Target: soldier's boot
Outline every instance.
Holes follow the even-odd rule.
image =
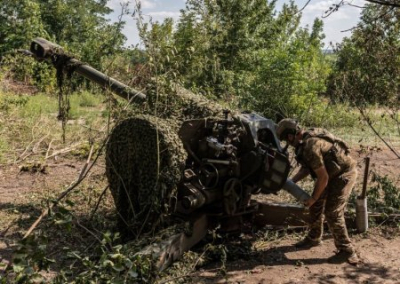
[[[322,241],[320,240],[313,240],[308,237],[305,237],[304,239],[294,244],[295,247],[299,249],[307,249],[313,247],[318,246],[322,244]]]
[[[339,250],[334,256],[328,258],[328,263],[336,264],[340,264],[346,262],[347,262],[352,265],[357,265],[362,262],[361,261],[356,252],[354,251]]]

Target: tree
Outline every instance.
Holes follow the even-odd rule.
[[[18,1],[10,0],[2,0],[0,3],[0,57],[13,49],[26,47],[32,38],[40,36],[47,36],[41,18],[41,13],[39,4],[33,0],[22,0]]]
[[[0,56],[9,53],[13,55],[3,59],[3,67],[7,61],[14,78],[29,81],[44,91],[49,91],[55,86],[53,68],[43,63],[39,63],[15,53],[15,49],[27,49],[34,37],[43,37],[60,45],[75,56],[101,70],[105,61],[111,56],[120,51],[125,40],[125,36],[121,32],[124,24],[122,20],[116,23],[112,24],[104,17],[112,11],[106,6],[107,0],[23,0],[19,1],[9,0],[2,0],[0,6]],[[79,84],[85,81],[81,78],[75,80]],[[121,17],[127,13],[124,5]]]
[[[311,30],[298,28],[292,35],[288,41],[277,42],[276,47],[269,49],[259,50],[256,56],[258,69],[254,72],[255,76],[254,82],[248,92],[249,96],[253,101],[250,107],[263,112],[266,116],[273,117],[277,115],[285,117],[296,117],[300,118],[305,117],[312,108],[318,106],[320,101],[317,96],[325,91],[325,82],[330,70],[326,59],[322,53],[322,40],[324,36],[322,32],[322,24],[321,20],[316,19]]]
[[[278,112],[288,116],[294,111],[301,112],[295,103],[291,102],[293,96],[314,96],[324,91],[324,83],[328,69],[321,52],[322,28],[322,21],[317,20],[311,30],[299,28],[301,14],[294,2],[284,5],[278,14],[275,10],[276,1],[257,0],[248,2],[237,0],[189,0],[178,21],[176,30],[172,29],[172,22],[154,23],[142,35],[147,48],[157,46],[152,56],[156,58],[161,73],[173,75],[187,87],[199,93],[222,99],[236,107],[252,109],[273,117]]]
[[[0,50],[1,54],[19,48],[27,48],[32,39],[39,36],[44,37],[57,43],[65,47],[75,54],[80,55],[86,61],[98,67],[100,66],[102,58],[115,52],[115,50],[121,48],[126,38],[121,31],[125,22],[122,21],[112,24],[104,17],[112,11],[106,6],[107,0],[23,0],[19,1],[7,0],[0,1],[0,19],[1,23],[0,30]],[[125,9],[122,13],[126,13]]]
[[[361,21],[356,28],[350,38],[345,39],[338,49],[337,53],[338,57],[334,72],[329,81],[329,88],[328,93],[333,100],[349,100],[356,104],[375,103],[390,105],[398,103],[400,89],[400,15],[399,10],[392,7],[375,5],[369,5],[362,13]]]
[[[325,16],[323,17],[328,17],[333,13],[337,11],[343,6],[347,5],[356,7],[360,8],[364,8],[366,7],[361,7],[353,4],[349,2],[342,0],[338,1],[332,4],[326,12],[325,10]],[[372,3],[377,5],[389,7],[394,8],[400,8],[400,3],[399,5],[398,0],[363,0],[368,4]],[[303,9],[312,1],[308,0],[306,4]]]
[[[364,0],[370,3],[386,6],[395,7],[400,8],[400,4],[395,2],[397,1],[395,0]]]
[[[41,17],[45,29],[53,40],[64,47],[68,48],[71,52],[82,57],[87,62],[100,69],[102,57],[114,54],[116,50],[121,48],[126,38],[122,33],[124,22],[122,21],[112,24],[104,17],[113,11],[106,6],[108,0],[37,0],[41,8],[42,13]],[[126,14],[126,10],[123,9],[122,14]]]

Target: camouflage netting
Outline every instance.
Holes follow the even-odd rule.
[[[197,95],[181,87],[178,87],[176,96],[179,103],[182,107],[181,109],[182,113],[184,119],[188,119],[201,118],[215,116],[222,116],[222,112],[223,108],[222,106],[208,99],[203,96]]]
[[[150,232],[161,224],[170,204],[170,197],[176,194],[176,187],[182,175],[186,157],[186,153],[177,134],[182,122],[188,119],[222,116],[222,107],[204,97],[195,94],[181,87],[176,88],[168,95],[159,95],[156,100],[155,94],[148,93],[148,104],[146,108],[134,108],[126,114],[127,118],[117,125],[113,130],[107,145],[106,162],[106,172],[112,193],[120,218],[120,228],[123,232],[132,234],[136,236],[146,232]],[[139,116],[133,114],[137,112],[147,113]],[[159,118],[153,117],[156,112]],[[159,140],[159,148],[156,147]]]
[[[164,216],[168,211],[170,200],[176,193],[176,186],[180,179],[186,158],[186,153],[177,134],[178,125],[175,121],[160,119],[145,115],[126,119],[116,126],[110,136],[106,151],[106,173],[119,216],[121,231],[135,236],[155,230],[162,221]]]
[[[154,114],[155,109],[158,117],[167,118],[173,118],[182,122],[185,120],[208,117],[221,117],[223,108],[222,106],[200,95],[197,95],[182,87],[176,85],[167,95],[163,94],[156,96],[150,92],[148,95],[149,109],[151,114]]]

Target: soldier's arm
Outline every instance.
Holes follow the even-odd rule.
[[[310,173],[310,171],[305,167],[301,167],[297,173],[296,173],[292,179],[293,182],[296,183],[301,180],[308,176]]]
[[[324,165],[320,167],[318,168],[314,170],[314,171],[316,175],[316,180],[313,192],[311,198],[310,198],[303,203],[307,207],[311,207],[320,197],[324,191],[328,183],[328,181],[329,177]]]
[[[321,150],[322,145],[320,144],[324,141],[317,139],[312,139],[308,139],[304,150],[306,154],[304,158],[305,158],[305,162],[312,170],[316,174],[316,179],[313,192],[312,197],[304,202],[304,205],[308,207],[312,206],[320,197],[324,191],[328,183],[329,177],[324,164],[322,151]]]
[[[324,165],[314,170],[317,178],[316,179],[314,190],[312,196],[313,199],[318,200],[324,191],[328,183],[329,178],[328,174]]]

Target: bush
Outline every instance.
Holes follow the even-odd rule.
[[[5,96],[0,96],[0,110],[7,112],[11,109],[12,106],[19,107],[23,107],[28,103],[29,99],[28,97],[24,96],[19,96],[11,95],[13,96],[3,95]]]
[[[375,174],[372,179],[376,182],[376,185],[370,188],[368,194],[368,202],[370,207],[375,211],[383,213],[398,213],[400,210],[400,191],[387,176],[382,176]]]
[[[56,78],[55,74],[56,72],[54,68],[48,64],[43,62],[39,62],[32,58],[21,54],[11,54],[13,55],[8,55],[2,58],[0,65],[0,70],[10,78],[17,81],[23,82],[26,84],[32,85],[38,88],[38,90],[44,92],[48,93],[55,92],[56,88]]]

